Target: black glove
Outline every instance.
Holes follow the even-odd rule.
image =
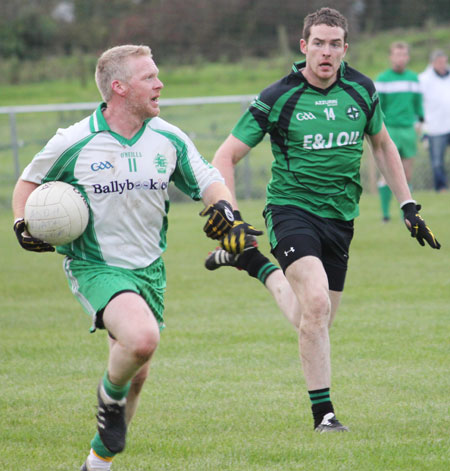
[[[14,231],[21,247],[28,251],[37,252],[54,252],[55,248],[51,245],[39,239],[33,237],[26,232],[26,227],[25,222],[23,218],[16,220],[14,224]]]
[[[207,236],[212,239],[220,239],[232,228],[235,221],[231,204],[225,200],[221,200],[216,203],[208,206],[200,212],[200,216],[209,216],[209,217],[203,229]]]
[[[247,235],[255,236],[259,236],[263,234],[263,231],[257,230],[250,224],[243,221],[242,217],[239,211],[235,209],[234,214],[235,221],[233,227],[229,231],[222,239],[220,243],[223,249],[230,253],[234,254],[238,254],[243,252],[245,248],[246,242],[248,240]]]
[[[421,209],[421,205],[419,205],[414,202],[409,202],[402,206],[405,223],[412,236],[410,237],[415,237],[418,241],[420,245],[425,246],[424,239],[433,249],[440,249],[441,246],[430,229],[426,224],[422,217],[420,216],[419,211]]]

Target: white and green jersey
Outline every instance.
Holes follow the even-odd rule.
[[[306,63],[294,63],[292,73],[265,89],[252,103],[231,132],[234,136],[252,148],[261,141],[266,133],[270,134],[273,157],[272,177],[267,187],[267,204],[284,205],[294,205],[323,217],[350,221],[359,214],[358,205],[362,189],[360,182],[360,163],[363,150],[364,134],[374,135],[381,131],[382,123],[382,114],[374,84],[370,79],[343,63],[340,68],[336,82],[326,89],[319,89],[309,84],[301,72]]]
[[[419,83],[418,75],[412,71],[406,70],[400,73],[396,72],[391,68],[380,74],[376,80],[375,85],[378,92],[382,109],[385,117],[384,120],[387,127],[412,127],[416,121],[423,121],[424,116],[422,100],[422,95]]]
[[[221,174],[201,156],[190,139],[181,130],[158,117],[146,120],[139,132],[131,139],[127,139],[110,130],[101,110],[107,105],[102,103],[92,115],[66,129],[60,129],[25,169],[21,179],[39,184],[55,180],[63,181],[76,186],[88,201],[90,210],[89,224],[83,235],[72,243],[57,247],[57,251],[70,257],[130,269],[147,267],[161,255],[166,248],[167,216],[169,208],[168,185],[171,180],[182,191],[195,200],[200,200],[203,192],[212,182],[223,182]]]

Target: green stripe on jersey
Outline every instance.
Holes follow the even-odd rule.
[[[63,152],[60,156],[54,163],[43,180],[43,183],[50,181],[61,180],[69,183],[77,181],[74,175],[74,171],[77,159],[81,150],[97,135],[95,134],[91,134],[77,142]]]
[[[385,122],[386,126],[399,127],[411,127],[419,120],[423,119],[424,114],[423,109],[422,96],[419,83],[418,76],[415,72],[408,70],[399,73],[389,69],[378,76],[375,84],[379,93],[381,105],[385,118]]]
[[[173,133],[164,130],[151,128],[154,131],[164,136],[171,141],[175,148],[177,153],[177,161],[176,168],[171,178],[176,186],[184,193],[196,201],[201,199],[200,189],[189,159],[188,152],[188,146],[180,137]],[[204,160],[210,167],[211,164]]]
[[[59,158],[54,163],[43,180],[43,183],[50,181],[58,180],[63,181],[75,186],[82,194],[89,205],[89,198],[83,186],[79,185],[74,173],[78,157],[83,148],[97,135],[95,134],[90,134],[74,144],[63,152]],[[86,252],[94,253],[97,260],[104,261],[97,239],[94,228],[92,213],[90,208],[90,214],[89,221],[83,236],[68,244],[58,247],[57,252],[63,254],[69,254],[73,257],[82,259],[86,259]]]
[[[266,105],[262,102],[258,100],[255,100],[251,105],[259,109],[263,112],[267,114],[270,112],[270,107]]]

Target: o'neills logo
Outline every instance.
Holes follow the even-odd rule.
[[[96,184],[92,185],[95,194],[110,193],[116,193],[121,194],[126,191],[141,190],[166,190],[169,182],[160,180],[148,179],[149,180],[131,182],[131,181],[127,179],[123,182],[113,181],[106,185]]]

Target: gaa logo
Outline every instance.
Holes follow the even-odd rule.
[[[354,121],[358,120],[360,117],[360,111],[357,107],[353,106],[349,106],[346,111],[346,114],[348,118]]]
[[[92,164],[91,166],[91,170],[95,171],[94,172],[102,170],[109,169],[113,168],[113,165],[108,161],[104,162],[97,162]]]
[[[307,120],[312,120],[316,119],[316,117],[313,113],[309,112],[300,112],[296,114],[296,119],[300,121]]]

